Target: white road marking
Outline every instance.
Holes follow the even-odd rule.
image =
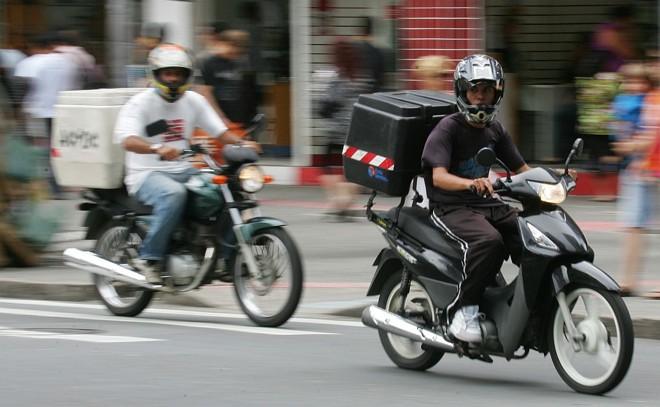
[[[48,306],[64,308],[76,308],[106,310],[107,309],[104,305],[73,302],[34,300],[10,299],[0,298],[0,303],[20,305]],[[248,319],[244,314],[211,312],[201,311],[183,310],[164,308],[148,308],[143,312],[147,314],[193,316],[233,319]],[[358,321],[311,318],[294,317],[289,320],[290,322],[337,326],[358,327],[365,327],[362,323]]]
[[[279,336],[308,335],[335,335],[335,333],[293,330],[278,328],[269,328],[242,326],[217,323],[179,321],[151,319],[152,318],[105,316],[75,313],[56,312],[27,309],[4,308],[0,308],[0,314],[31,316],[55,318],[116,322],[176,326],[205,329],[220,330],[256,334]]]
[[[66,334],[44,331],[37,331],[13,329],[0,326],[0,337],[13,337],[37,339],[51,339],[68,340],[84,342],[99,343],[118,343],[143,342],[162,341],[162,339],[124,336],[117,336],[93,334]]]

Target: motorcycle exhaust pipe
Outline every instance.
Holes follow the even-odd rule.
[[[454,352],[454,344],[446,340],[443,336],[421,327],[414,323],[409,321],[398,315],[394,314],[374,305],[371,305],[363,310],[361,320],[367,326],[381,330],[419,342],[446,352]]]
[[[141,274],[105,259],[102,258],[92,252],[84,251],[74,248],[68,248],[63,252],[64,264],[81,270],[111,278],[115,280],[138,286],[152,290],[161,290],[163,286],[151,284],[145,281],[145,277]]]

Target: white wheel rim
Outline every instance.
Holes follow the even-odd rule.
[[[125,283],[119,282],[111,278],[99,275],[95,275],[95,282],[100,295],[111,305],[118,308],[127,308],[138,302],[144,294],[144,290],[138,289],[133,289],[129,284]],[[124,242],[103,241],[99,246],[99,255],[114,262],[121,262],[116,251],[119,249],[118,245]],[[114,236],[109,236],[107,240],[114,239],[126,233],[127,228],[122,226],[118,226],[106,233],[112,232]],[[130,236],[131,241],[130,245],[140,246],[141,239],[136,233]],[[133,292],[134,296],[127,296],[122,294],[118,291],[123,289]]]
[[[423,355],[426,351],[422,349],[422,343],[400,336],[388,333],[387,336],[392,348],[401,356],[407,359],[414,359]],[[432,304],[431,300],[427,292],[420,284],[415,281],[411,281],[410,291],[406,299],[405,308],[408,312],[412,306],[417,307],[419,306],[411,301],[416,298],[424,299],[428,304]],[[391,291],[386,303],[386,310],[394,313],[398,313],[400,306],[400,296],[399,294],[401,286],[399,282]]]
[[[612,307],[601,294],[594,290],[586,288],[580,288],[567,294],[566,299],[571,315],[579,333],[585,335],[585,341],[581,342],[580,351],[575,351],[569,339],[563,316],[558,309],[555,315],[553,326],[553,338],[557,357],[566,374],[573,380],[581,385],[591,387],[599,385],[606,381],[611,375],[616,367],[621,354],[621,329],[615,313]],[[609,318],[612,322],[608,324],[605,318]]]
[[[265,273],[262,280],[252,278],[244,273],[239,273],[234,283],[237,288],[240,300],[249,312],[253,315],[266,318],[275,316],[285,308],[290,299],[294,284],[293,268],[291,254],[285,244],[278,236],[268,233],[264,233],[255,237],[250,243],[255,259],[260,270]],[[236,267],[246,267],[243,256],[239,254]]]

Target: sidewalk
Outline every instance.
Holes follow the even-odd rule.
[[[82,216],[75,208],[76,203],[71,201],[65,224],[69,226],[60,232],[43,257],[43,265],[35,268],[10,268],[0,269],[0,297],[7,297],[39,300],[90,301],[98,300],[89,273],[62,266],[61,253],[66,247],[76,247],[87,251],[93,247],[93,242],[82,240],[85,231],[81,228]],[[324,282],[315,277],[313,270],[308,270],[302,302],[297,312],[298,316],[337,316],[358,318],[364,306],[376,303],[376,297],[365,297],[369,279],[344,284]],[[190,293],[176,295],[162,294],[155,301],[172,305],[214,308],[223,310],[240,312],[235,300],[232,285],[215,284]],[[274,186],[259,196],[264,207],[313,208],[324,208],[324,194],[318,187],[296,187]],[[577,198],[564,206],[583,228],[597,234],[610,232],[618,226],[612,216],[604,218],[602,214],[615,211],[614,203],[598,204],[601,213],[595,213],[592,203],[584,198]],[[660,339],[660,301],[635,297],[624,298],[634,322],[636,336],[642,338]],[[377,204],[383,207],[390,207],[399,202],[397,198],[378,197]],[[362,211],[361,205],[356,205],[355,210]]]

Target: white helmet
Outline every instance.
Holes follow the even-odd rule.
[[[193,66],[192,59],[187,51],[181,46],[170,43],[166,43],[158,46],[151,51],[148,58],[153,81],[155,86],[162,97],[169,102],[173,102],[180,98],[189,87],[192,76]],[[160,70],[166,68],[179,68],[185,70],[184,79],[173,83],[168,83],[162,82],[158,74]]]

